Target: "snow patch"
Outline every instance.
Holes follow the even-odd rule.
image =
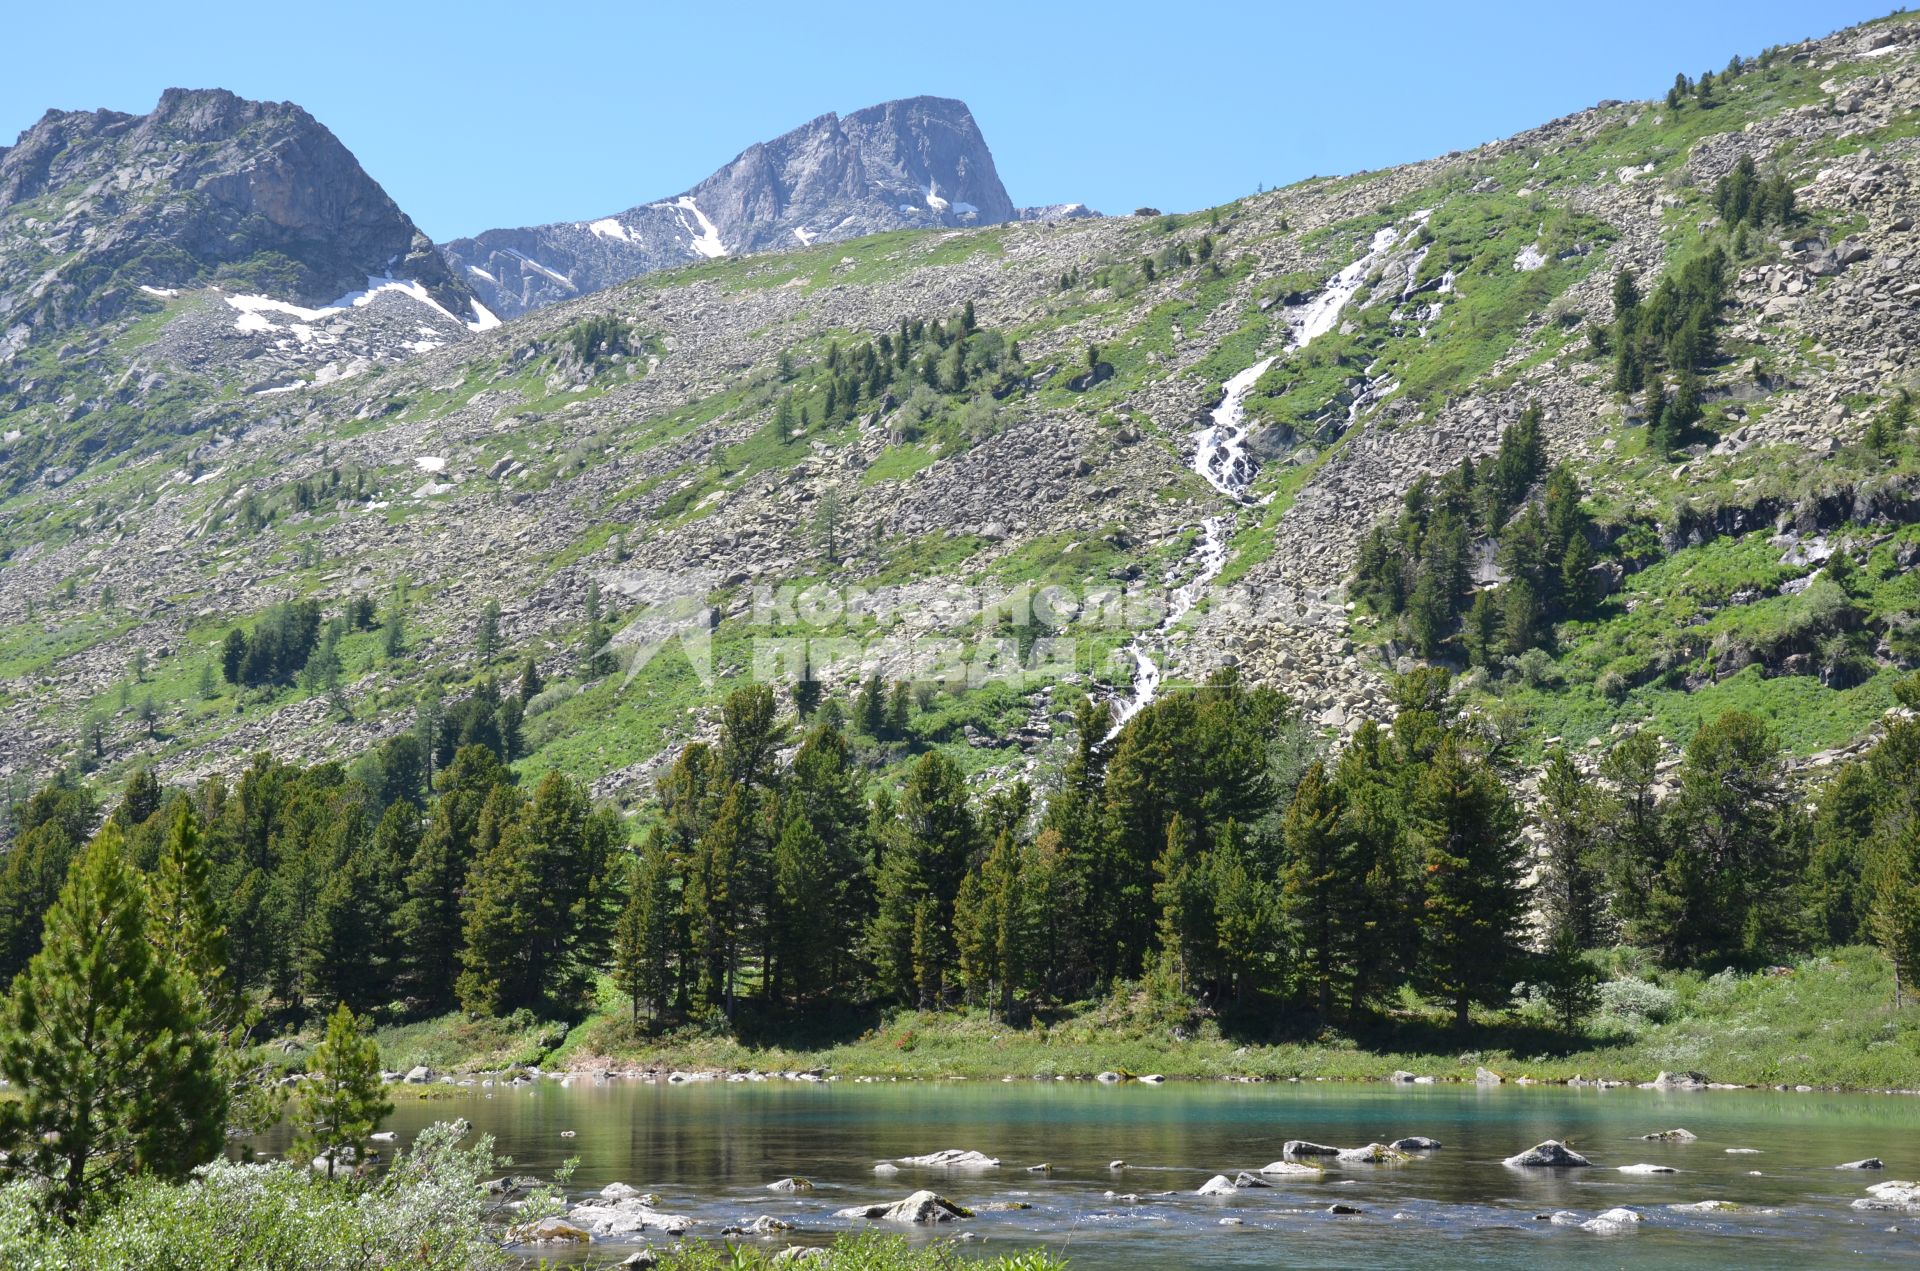
[[[979,211],[978,207],[964,201],[956,201],[950,205],[953,212],[958,215],[977,215]]]
[[[477,332],[494,329],[501,325],[501,320],[489,310],[476,298],[470,298],[470,306],[475,316],[475,320],[467,324],[470,329]]]
[[[149,295],[165,299],[176,298],[179,293],[177,289],[163,288],[143,284],[138,287],[140,291]]]
[[[427,455],[417,456],[414,462],[416,467],[425,472],[432,473],[440,473],[445,471],[447,461],[444,457]]]
[[[818,235],[817,231],[812,231],[799,227],[794,227],[791,231],[797,240],[804,246],[810,246]]]
[[[485,269],[474,265],[467,265],[466,267],[469,273],[491,284],[498,285],[498,279]]]
[[[927,207],[937,213],[948,211],[950,206],[949,201],[937,194],[937,185],[930,185],[925,197]]]
[[[698,207],[693,196],[682,196],[673,204],[679,213],[680,224],[690,238],[689,246],[695,253],[711,259],[728,255],[728,250],[721,241],[717,227]],[[691,213],[698,226],[698,232],[687,221],[686,213]]]
[[[628,242],[633,241],[626,227],[615,218],[605,218],[593,222],[587,227],[594,236],[617,241]]]
[[[1513,268],[1520,271],[1532,271],[1543,267],[1547,262],[1537,243],[1524,247],[1514,260]]]

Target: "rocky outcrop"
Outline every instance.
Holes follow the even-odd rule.
[[[0,331],[18,322],[62,327],[109,318],[154,291],[191,288],[216,280],[308,307],[368,288],[370,277],[418,282],[441,305],[464,318],[471,316],[468,289],[451,274],[431,243],[325,126],[295,104],[250,101],[227,91],[172,88],[149,114],[50,111],[0,155]]]
[[[496,229],[445,244],[444,256],[494,311],[504,317],[596,291],[647,272],[704,259],[833,242],[891,229],[991,225],[1021,218],[1000,182],[988,147],[966,105],[953,99],[919,97],[880,104],[845,116],[827,113],[780,137],[753,145],[689,191],[600,218],[515,229]],[[1066,204],[1049,217],[1053,221],[1074,216]]]

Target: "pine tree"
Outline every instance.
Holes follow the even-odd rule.
[[[1420,978],[1429,991],[1451,1003],[1456,1026],[1465,1027],[1473,1003],[1502,1004],[1510,987],[1527,900],[1516,814],[1503,786],[1485,763],[1466,753],[1458,737],[1445,737],[1415,789],[1412,811],[1414,842],[1420,852],[1425,875]]]
[[[217,1076],[211,1040],[198,1028],[178,978],[152,942],[145,893],[124,855],[121,832],[110,822],[90,843],[45,919],[43,945],[14,986],[0,1020],[0,1073],[21,1095],[0,1105],[0,1138],[7,1175],[35,1180],[44,1187],[40,1202],[49,1214],[71,1225],[136,1174],[175,1180],[217,1155],[224,1141],[226,1090]]]
[[[1281,877],[1283,914],[1292,931],[1299,962],[1305,969],[1304,979],[1322,1016],[1330,1015],[1335,993],[1349,989],[1353,978],[1350,959],[1360,898],[1355,892],[1365,884],[1365,874],[1357,872],[1351,839],[1341,822],[1345,808],[1339,790],[1329,782],[1322,764],[1314,763],[1303,776],[1285,813],[1282,829],[1284,851]]]
[[[332,1182],[342,1161],[364,1162],[370,1135],[394,1108],[382,1085],[378,1046],[344,1003],[331,1014],[325,1036],[295,1090],[290,1115],[295,1131],[295,1151],[301,1159],[326,1160],[326,1179]]]
[[[657,1017],[665,1012],[672,990],[671,960],[675,939],[676,909],[671,866],[663,836],[657,833],[629,865],[627,901],[616,926],[613,968],[614,984],[632,1003],[632,1021],[637,1024],[643,1003]]]
[[[1564,750],[1556,747],[1550,754],[1540,783],[1539,827],[1542,833],[1545,859],[1541,871],[1539,905],[1550,936],[1569,933],[1577,948],[1589,948],[1600,941],[1605,914],[1598,846],[1595,832],[1598,821],[1595,793]]]
[[[1893,970],[1896,1009],[1903,1004],[1903,990],[1920,980],[1920,823],[1909,822],[1898,835],[1880,847],[1873,865],[1867,924],[1877,945],[1888,958]]]
[[[772,970],[769,976],[769,995],[779,1001],[791,992],[805,998],[820,988],[831,960],[831,948],[826,942],[833,937],[833,892],[836,884],[826,841],[814,830],[797,798],[788,799],[783,828],[773,850],[772,867],[776,913],[769,918],[774,929]]]
[[[501,641],[500,628],[501,609],[497,599],[489,599],[482,611],[475,639],[476,655],[482,668],[490,663],[499,650]]]

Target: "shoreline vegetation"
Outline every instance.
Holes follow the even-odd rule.
[[[1355,1082],[1475,1083],[1496,1075],[1507,1084],[1641,1086],[1667,1074],[1698,1074],[1717,1087],[1899,1094],[1920,1093],[1920,1017],[1893,1008],[1890,971],[1877,950],[1857,945],[1750,973],[1675,973],[1651,970],[1618,981],[1584,1038],[1568,1039],[1526,1013],[1481,1019],[1463,1036],[1415,1008],[1365,1027],[1262,1042],[1235,1035],[1232,1020],[1157,1017],[1140,992],[1070,1009],[1047,1021],[1015,1028],[982,1012],[876,1012],[871,1024],[849,1016],[843,1041],[818,1036],[809,1044],[753,1043],[690,1030],[643,1037],[618,1011],[596,1014],[575,1027],[532,1020],[490,1020],[453,1015],[377,1032],[385,1065],[402,1073],[422,1064],[434,1073],[429,1084],[391,1083],[395,1098],[445,1098],[457,1085],[536,1067],[547,1075],[646,1074],[655,1078],[803,1074],[840,1080],[1094,1080],[1102,1073],[1176,1081]]]

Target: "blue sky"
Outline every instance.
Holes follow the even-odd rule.
[[[166,86],[225,87],[249,97],[298,101],[333,130],[426,232],[440,241],[492,227],[586,218],[686,189],[745,147],[820,115],[923,92],[969,102],[1016,204],[1080,201],[1108,212],[1202,207],[1306,176],[1389,166],[1490,140],[1605,99],[1660,95],[1678,70],[1720,69],[1729,58],[1886,13],[1893,0],[1758,0],[1489,3],[1048,3],[644,3],[273,3],[191,0],[184,6],[110,0],[90,5],[20,5],[0,23],[10,47],[0,85],[0,134],[9,140],[51,107],[146,112]]]

